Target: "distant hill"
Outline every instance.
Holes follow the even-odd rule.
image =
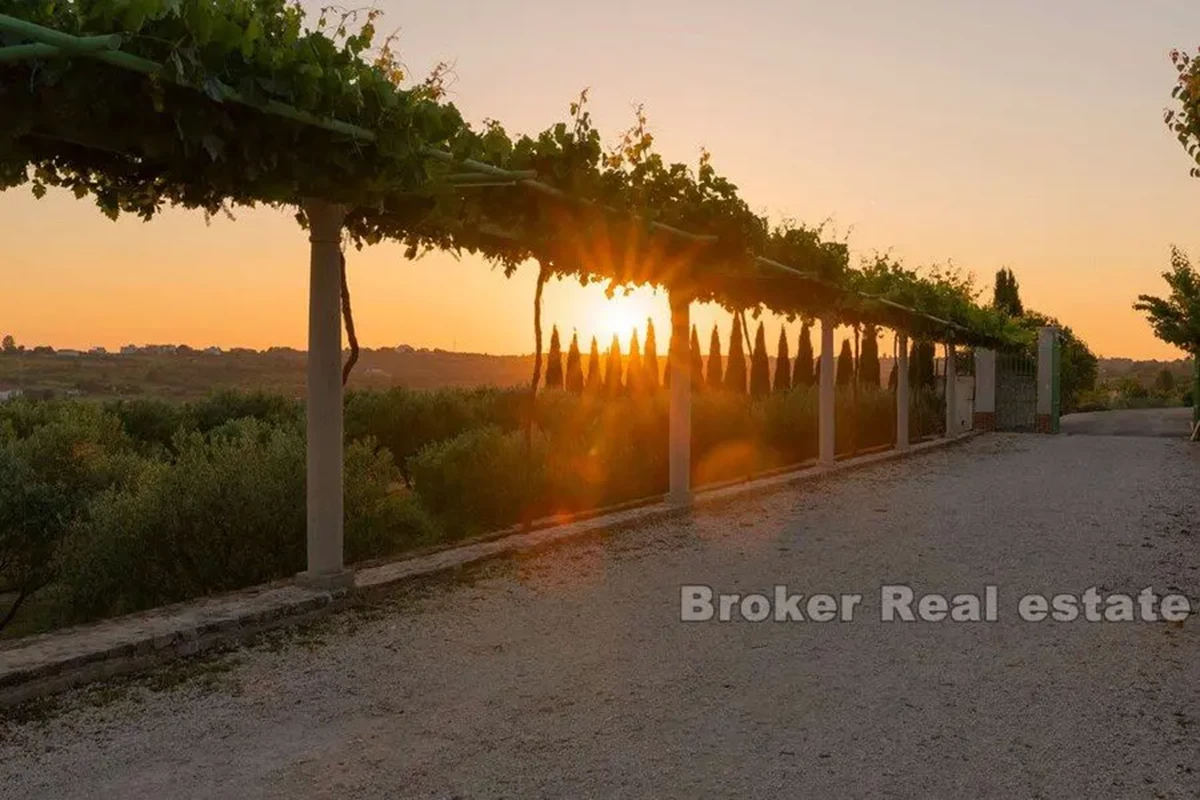
[[[158,348],[127,353],[53,352],[47,348],[19,353],[0,353],[0,391],[19,389],[27,394],[107,397],[145,395],[180,398],[198,397],[220,388],[264,389],[302,397],[305,390],[305,352],[289,348],[273,348],[264,352],[240,348],[220,353],[187,349]],[[495,355],[402,347],[364,349],[350,379],[350,388],[383,388],[398,386],[420,389],[455,387],[528,385],[533,369],[533,355]],[[1100,379],[1134,377],[1149,387],[1163,367],[1170,369],[1179,381],[1189,379],[1193,370],[1190,360],[1159,361],[1105,358],[1099,360]],[[881,355],[881,381],[885,386],[892,369],[892,358]],[[667,358],[659,355],[660,369],[666,370]],[[771,357],[771,376],[776,368]]]
[[[264,389],[301,397],[304,393],[306,353],[289,348],[275,348],[262,352],[240,349],[219,353],[191,350],[171,352],[162,347],[153,352],[117,353],[81,353],[76,351],[0,353],[0,391],[18,389],[28,395],[115,397],[145,395],[182,399],[201,396],[220,388]],[[533,356],[501,356],[406,348],[364,349],[349,381],[350,388],[381,388],[400,386],[423,389],[485,385],[506,386],[528,383],[532,374]]]
[[[1189,379],[1193,373],[1193,363],[1191,359],[1163,360],[1137,360],[1125,358],[1099,358],[1098,363],[1098,378],[1102,380],[1132,377],[1147,385],[1152,385],[1156,376],[1166,367],[1177,379]]]

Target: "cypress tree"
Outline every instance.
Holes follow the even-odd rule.
[[[548,356],[545,383],[546,389],[562,389],[564,384],[561,348],[559,335],[556,324],[552,329],[552,333]]]
[[[1023,316],[1023,306],[1019,293],[1019,286],[1011,269],[1001,268],[996,274],[993,301],[993,306],[1008,313],[1011,317],[1019,317]]]
[[[604,377],[604,392],[610,397],[618,396],[621,392],[623,387],[622,380],[622,363],[620,347],[618,337],[614,334],[608,351]]]
[[[933,388],[935,384],[935,368],[934,364],[935,352],[934,343],[914,340],[911,349],[909,369],[910,386],[914,388]]]
[[[626,391],[631,395],[640,394],[645,388],[641,350],[636,329],[632,333],[629,349],[630,354],[626,366]]]
[[[591,343],[588,366],[588,372],[586,378],[586,389],[590,392],[597,392],[602,388],[603,384],[597,339],[593,335]]]
[[[750,388],[752,396],[761,397],[770,393],[771,389],[769,360],[766,351],[764,326],[761,320],[756,332],[754,347],[752,353],[750,379]]]
[[[577,333],[573,333],[566,362],[565,386],[568,391],[578,394],[582,392],[584,385],[584,377],[581,366],[581,356],[578,345]]]
[[[888,382],[888,389],[893,392],[897,391],[898,383],[898,361],[893,361],[893,363]]]
[[[877,336],[879,330],[873,325],[868,324],[864,326],[859,365],[859,380],[861,385],[878,387],[880,383],[880,374],[881,370],[879,356]]]
[[[720,339],[717,325],[714,324],[710,340],[710,347],[706,376],[708,388],[719,389],[724,387],[723,374],[723,368]]]
[[[849,340],[843,340],[841,349],[837,359],[836,368],[836,385],[841,386],[848,386],[853,383],[854,375],[854,360]]]
[[[728,359],[724,379],[724,385],[726,389],[740,394],[745,394],[747,389],[747,368],[743,345],[743,340],[739,316],[735,314],[731,333]]]
[[[691,329],[690,344],[690,368],[692,385],[693,391],[701,391],[704,387],[703,361],[700,348],[696,326],[694,324]]]
[[[652,320],[648,317],[643,361],[644,385],[650,391],[656,390],[660,384],[660,376],[655,331]]]
[[[781,327],[777,350],[774,384],[774,392],[788,392],[791,387],[791,361],[785,327]]]
[[[814,355],[811,340],[810,327],[807,323],[803,323],[798,343],[798,351],[793,372],[792,385],[796,387],[811,387],[816,381],[816,376],[814,368]]]

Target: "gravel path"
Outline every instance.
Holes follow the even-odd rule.
[[[53,714],[0,726],[0,797],[381,797],[973,797],[1200,797],[1200,623],[1021,623],[1015,605],[1025,592],[1181,590],[1195,601],[1200,594],[1194,492],[1200,472],[1200,449],[1167,439],[990,435],[954,448],[595,540],[487,565],[410,590],[383,607],[339,616],[286,642],[270,642],[157,676],[156,685],[197,672],[175,689],[160,689],[146,681],[78,692]],[[679,594],[683,583],[709,584],[721,591],[766,591],[783,582],[794,592],[864,593],[856,620],[846,623],[680,623]],[[1000,586],[999,623],[881,623],[878,586],[906,582],[919,591],[980,592],[988,582]]]

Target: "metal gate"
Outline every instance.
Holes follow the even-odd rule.
[[[1036,358],[1026,353],[1001,353],[996,355],[996,429],[1002,431],[1023,431],[1032,432],[1036,430],[1037,408],[1037,369]]]

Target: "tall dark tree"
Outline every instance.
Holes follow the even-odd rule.
[[[935,359],[936,349],[934,343],[914,339],[911,347],[909,363],[909,384],[914,389],[923,388],[932,389],[935,385]]]
[[[640,394],[645,388],[645,379],[640,345],[636,329],[632,332],[629,348],[629,357],[626,364],[626,373],[625,377],[626,391],[630,394]]]
[[[690,373],[693,391],[698,391],[704,388],[703,359],[701,353],[697,330],[694,324],[691,329],[690,344]]]
[[[849,386],[853,384],[854,378],[854,358],[849,340],[843,340],[836,364],[836,386]]]
[[[859,381],[861,385],[879,387],[881,378],[881,368],[878,347],[878,329],[873,325],[868,324],[863,327],[862,342],[859,363]]]
[[[644,356],[642,360],[644,377],[643,381],[646,388],[652,391],[658,388],[660,384],[660,375],[655,331],[652,319],[648,318],[644,351]]]
[[[565,386],[568,391],[578,394],[582,392],[584,385],[584,376],[582,371],[581,356],[578,345],[577,333],[573,333],[567,357],[566,364]]]
[[[622,362],[620,346],[618,337],[614,333],[607,356],[604,377],[604,390],[606,395],[613,397],[620,395],[623,389],[622,372]]]
[[[750,381],[751,396],[760,397],[770,394],[771,388],[769,360],[767,354],[765,340],[765,329],[761,320],[756,332],[754,347],[751,358]]]
[[[707,362],[706,381],[709,388],[720,389],[724,387],[723,373],[724,375],[723,362],[718,327],[714,324],[710,340],[709,358]]]
[[[898,387],[898,361],[894,359],[889,376],[888,383],[888,389],[894,393]]]
[[[993,307],[1002,310],[1014,317],[1021,317],[1024,313],[1023,305],[1019,293],[1019,286],[1012,269],[1002,268],[996,272],[993,301]]]
[[[600,356],[597,340],[594,335],[591,340],[588,368],[585,387],[588,392],[599,392],[603,387],[604,383],[601,371]]]
[[[810,325],[803,323],[798,342],[798,350],[791,384],[796,387],[809,387],[815,384],[816,378],[814,367],[814,354],[811,339]]]
[[[774,392],[788,392],[791,387],[791,371],[792,367],[786,333],[786,327],[781,327],[777,348],[774,383]]]
[[[545,383],[546,389],[563,389],[564,382],[561,345],[557,326],[553,326],[551,340],[548,355]]]
[[[747,390],[747,367],[739,315],[735,314],[730,338],[729,353],[724,379],[724,385],[726,389],[740,394],[745,394]]]

